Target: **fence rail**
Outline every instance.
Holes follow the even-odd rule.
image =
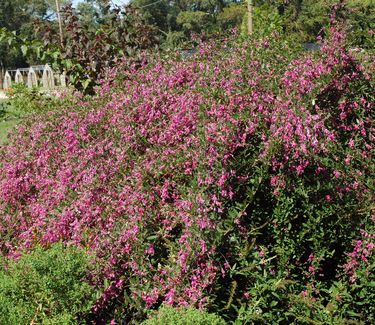
[[[44,65],[34,66],[27,68],[22,68],[14,70],[6,70],[0,88],[6,90],[11,88],[12,84],[23,83],[29,88],[37,87],[41,87],[46,90],[52,90],[56,88],[66,87],[67,85],[66,77],[65,73],[60,73],[54,72],[48,64]]]

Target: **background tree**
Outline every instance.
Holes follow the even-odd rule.
[[[361,46],[366,48],[370,48],[374,49],[375,41],[375,1],[371,0],[349,0],[347,7],[347,21],[349,28],[348,33],[349,38],[353,45]]]
[[[371,0],[346,0],[342,1],[334,0],[291,0],[287,1],[281,0],[255,0],[256,7],[265,4],[276,8],[281,16],[283,28],[284,32],[301,42],[310,42],[314,41],[323,28],[329,24],[329,18],[333,8],[338,3],[345,5],[341,11],[341,19],[346,22],[349,34],[349,38],[352,44],[368,48],[373,46],[374,42],[374,37],[372,32],[375,28],[375,1]]]
[[[99,28],[99,26],[105,23],[106,21],[111,19],[111,2],[107,0],[85,0],[79,3],[78,3],[76,11],[81,22],[92,30]]]
[[[220,12],[217,16],[217,22],[220,27],[222,30],[226,30],[241,25],[244,16],[246,12],[246,8],[244,4],[242,3],[236,4],[238,3],[231,3],[230,5],[223,8],[222,12]]]
[[[46,22],[52,26],[56,24],[56,13],[55,0],[36,0],[32,1],[24,0],[2,0],[0,3],[0,28],[6,28],[7,30],[16,32],[20,36],[30,38],[35,36],[35,31],[33,25],[34,20],[37,19]],[[21,49],[13,46],[11,47],[5,40],[0,43],[0,65],[5,68],[20,67],[28,65],[29,63],[22,54]],[[70,0],[60,0],[61,5],[65,5],[71,2]]]
[[[139,9],[142,16],[148,24],[156,26],[162,31],[166,33],[177,28],[176,19],[176,4],[172,2],[165,0],[158,1],[152,0],[135,0],[131,3]]]
[[[269,36],[272,32],[277,32],[281,33],[283,29],[282,18],[279,13],[276,7],[265,4],[260,6],[256,6],[253,10],[253,24],[254,34],[256,37],[260,37]],[[247,12],[244,13],[241,29],[241,35],[247,35],[248,31]]]
[[[131,4],[138,7],[143,17],[148,23],[157,27],[163,36],[166,45],[175,45],[189,38],[192,32],[198,32],[196,33],[217,31],[220,28],[217,22],[217,17],[225,6],[229,5],[233,1],[225,2],[222,0],[183,0],[171,1],[163,0],[159,1],[147,0],[132,0]]]

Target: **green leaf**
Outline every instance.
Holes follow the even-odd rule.
[[[71,59],[68,59],[63,61],[64,62],[67,69],[70,69],[73,65],[73,63]]]
[[[90,84],[92,80],[89,78],[87,79],[82,81],[82,85],[85,91],[87,89]]]
[[[274,301],[276,300],[272,301],[270,304],[270,307],[275,307],[278,303],[278,301]]]
[[[26,45],[22,45],[21,48],[22,53],[25,57],[27,55],[28,51],[28,47]]]
[[[58,51],[54,51],[52,54],[52,56],[55,60],[60,56],[60,52]]]
[[[361,315],[352,311],[349,311],[347,312],[349,316],[357,317]]]

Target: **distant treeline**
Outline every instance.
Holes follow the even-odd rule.
[[[368,48],[373,47],[375,28],[375,1],[371,0],[261,0],[253,0],[254,29],[256,33],[261,35],[276,30],[296,39],[301,42],[313,42],[321,32],[323,27],[329,24],[330,14],[334,6],[339,2],[346,2],[346,8],[340,12],[342,20],[346,23],[353,45]],[[158,34],[161,47],[168,48],[188,45],[191,38],[191,33],[203,33],[208,37],[221,33],[225,33],[236,27],[246,33],[247,1],[225,0],[131,0],[129,5],[138,8],[142,17]],[[4,27],[11,31],[15,31],[26,38],[39,38],[34,25],[36,20],[50,25],[52,31],[58,34],[58,29],[55,0],[35,0],[31,2],[27,0],[2,0],[0,4],[0,28]],[[110,0],[83,0],[76,7],[77,16],[81,24],[92,31],[97,29],[113,17],[113,8]],[[21,50],[16,47],[9,47],[6,41],[0,41],[0,66],[7,67],[19,67],[34,63],[32,57],[26,60],[22,55]],[[70,4],[71,0],[59,0],[64,18],[64,6]],[[67,29],[63,19],[63,33],[68,33]]]

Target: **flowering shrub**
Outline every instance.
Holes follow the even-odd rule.
[[[94,99],[77,98],[69,105],[30,119],[17,129],[10,144],[2,149],[0,163],[0,249],[3,256],[14,257],[38,244],[47,245],[59,241],[69,242],[88,249],[95,254],[97,267],[91,274],[91,283],[105,290],[87,316],[87,322],[102,323],[110,320],[130,322],[143,321],[148,311],[162,305],[207,307],[228,319],[242,322],[299,321],[300,295],[311,297],[325,305],[329,295],[325,292],[342,272],[341,279],[355,275],[359,266],[347,258],[357,235],[371,223],[374,168],[372,157],[374,138],[373,120],[375,59],[369,56],[359,59],[345,48],[345,38],[333,27],[329,37],[319,53],[304,53],[274,35],[270,38],[240,43],[234,39],[200,45],[198,54],[188,60],[149,60],[142,67],[126,64],[111,71]],[[374,316],[364,309],[342,317],[364,320]],[[353,259],[361,255],[366,244],[362,241]],[[366,258],[372,256],[372,245],[366,247]],[[312,308],[310,318],[318,317]]]

